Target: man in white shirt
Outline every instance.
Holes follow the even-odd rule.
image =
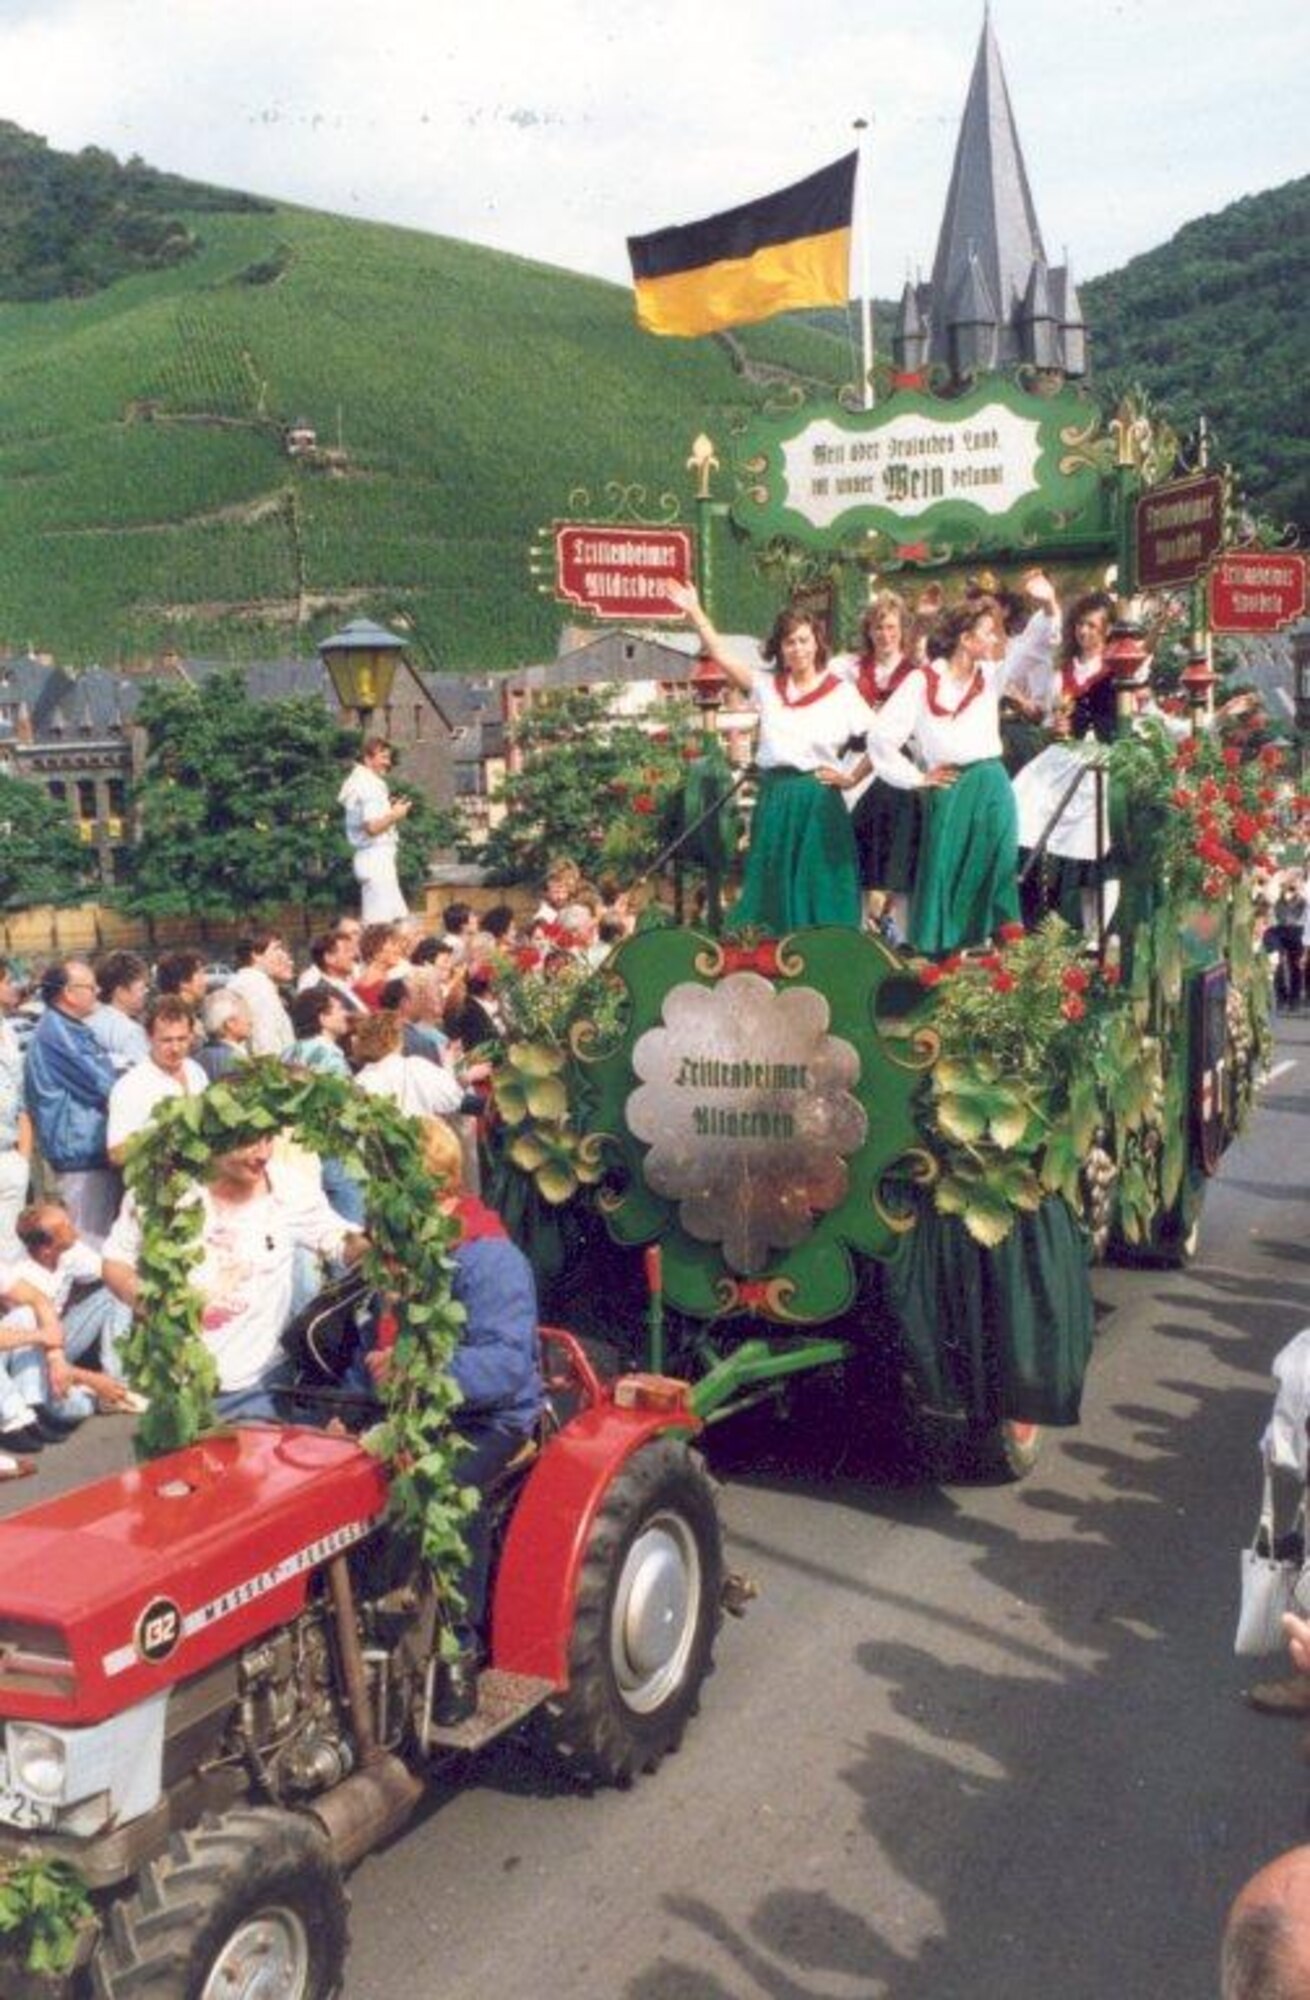
[[[118,1080],[111,1091],[108,1104],[107,1149],[112,1163],[122,1165],[129,1141],[147,1126],[157,1104],[171,1096],[197,1095],[207,1087],[208,1078],[203,1068],[189,1056],[195,1037],[194,1014],[184,1001],[168,994],[154,1001],[146,1013],[149,1055]]]
[[[246,1002],[251,1017],[250,1053],[256,1056],[267,1055],[284,1056],[296,1038],[293,1026],[278,987],[291,980],[293,969],[292,957],[280,932],[264,928],[239,941],[237,948],[238,969],[224,990],[236,993]]]
[[[362,746],[360,761],[351,769],[337,796],[344,810],[346,837],[352,849],[354,874],[361,887],[361,912],[363,924],[395,921],[408,915],[408,908],[399,884],[396,867],[398,828],[411,811],[411,800],[392,801],[385,778],[392,765],[392,748],[385,738],[370,735]]]
[[[214,1357],[218,1378],[215,1412],[228,1421],[277,1419],[276,1395],[289,1380],[280,1340],[293,1308],[296,1254],[302,1248],[322,1257],[355,1261],[367,1242],[326,1201],[316,1174],[311,1181],[287,1173],[272,1157],[274,1140],[265,1136],[213,1159],[206,1184],[193,1191],[203,1210],[202,1257],[192,1279],[203,1302],[202,1336]],[[104,1248],[106,1284],[129,1306],[135,1304],[142,1229],[133,1196],[127,1197]]]

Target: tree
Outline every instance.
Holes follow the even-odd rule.
[[[75,903],[84,898],[95,876],[94,854],[80,841],[64,809],[57,805],[39,786],[27,781],[0,775],[0,908],[11,910]]]
[[[543,876],[550,859],[564,855],[627,875],[647,867],[664,844],[671,802],[680,791],[688,759],[696,754],[700,736],[694,712],[682,705],[637,720],[613,713],[613,693],[562,690],[535,702],[513,728],[513,743],[523,759],[519,770],[506,777],[498,798],[506,809],[504,819],[492,831],[477,858],[498,871],[519,879]]]
[[[123,902],[136,915],[230,918],[289,903],[351,906],[358,900],[337,795],[356,741],[313,696],[257,703],[249,698],[240,673],[234,670],[210,677],[201,688],[148,687],[136,715],[148,741],[146,770],[132,797],[142,825]],[[407,889],[422,881],[431,848],[447,836],[446,820],[419,798],[401,837],[400,874]]]

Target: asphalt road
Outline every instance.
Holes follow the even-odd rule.
[[[1080,1428],[1052,1439],[1037,1471],[1019,1488],[935,1482],[881,1438],[849,1439],[823,1409],[794,1428],[717,1441],[731,1562],[758,1577],[763,1594],[744,1622],[726,1624],[701,1713],[678,1756],[628,1794],[576,1792],[515,1741],[490,1751],[462,1782],[438,1786],[409,1830],[355,1873],[347,2000],[922,2000],[1186,2000],[1214,1995],[1217,1942],[1227,1901],[1248,1873],[1305,1832],[1308,1782],[1297,1724],[1256,1717],[1239,1699],[1250,1669],[1231,1654],[1239,1548],[1253,1524],[1271,1355],[1310,1318],[1310,1017],[1280,1026],[1277,1064],[1257,1117],[1210,1192],[1198,1261],[1186,1272],[1098,1271],[1098,1338]],[[0,1490],[2,1512],[122,1458],[127,1422],[100,1418],[71,1444],[45,1453],[38,1479]]]

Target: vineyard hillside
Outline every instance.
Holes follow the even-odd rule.
[[[724,444],[731,416],[768,391],[742,376],[744,356],[836,384],[849,364],[847,344],[801,324],[775,323],[737,341],[657,341],[637,331],[627,290],[451,240],[285,207],[261,213],[178,212],[200,247],[184,261],[77,298],[0,305],[0,644],[47,646],[68,662],[131,662],[168,646],[238,658],[312,649],[314,641],[350,615],[407,618],[441,667],[503,666],[553,652],[561,614],[529,577],[528,550],[539,525],[577,505],[580,487],[600,514],[613,503],[606,482],[645,486],[651,510],[666,489],[690,507],[689,445],[703,427]],[[772,594],[726,552],[723,579],[741,621],[763,616]],[[290,457],[286,430],[303,421],[316,435],[313,450]]]

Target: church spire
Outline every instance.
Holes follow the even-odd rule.
[[[930,358],[955,372],[963,346],[976,351],[978,299],[989,298],[995,323],[994,366],[1005,367],[1035,356],[1031,353],[1034,312],[1043,320],[1053,316],[1047,284],[1059,276],[1049,269],[989,9],[985,4],[983,23],[959,134],[929,288],[923,301],[930,330]],[[968,322],[971,338],[962,343],[951,330]],[[1058,355],[1048,365],[1069,367]]]

